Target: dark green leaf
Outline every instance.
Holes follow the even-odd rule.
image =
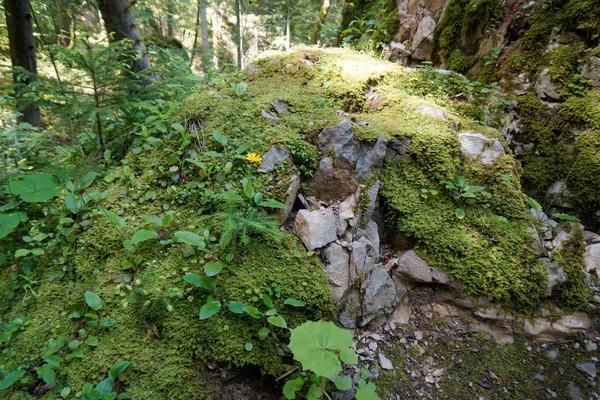
[[[132,363],[125,361],[117,361],[111,368],[109,372],[109,377],[114,380],[116,380],[120,374],[124,372],[130,365]]]
[[[273,307],[273,303],[271,298],[266,294],[263,294],[262,297],[263,302],[268,308],[272,308]]]
[[[102,394],[107,394],[111,393],[113,388],[114,382],[114,380],[110,378],[106,378],[99,383],[98,384],[94,389],[94,390],[99,392]]]
[[[4,390],[9,388],[13,386],[16,382],[20,381],[25,375],[25,370],[21,370],[19,371],[15,371],[11,372],[5,376],[3,380],[0,383],[0,390]]]
[[[244,312],[252,317],[256,319],[260,319],[263,315],[258,309],[252,306],[245,306],[244,308]]]
[[[284,301],[285,306],[286,305],[288,305],[296,307],[304,307],[305,305],[306,304],[301,301],[293,298],[289,298]]]
[[[350,377],[346,376],[336,376],[334,379],[334,383],[336,388],[341,391],[346,391],[351,389],[352,387],[352,380]]]
[[[217,142],[223,146],[226,146],[228,142],[228,139],[224,136],[218,132],[214,132],[213,135],[213,136]]]
[[[111,211],[105,209],[101,211],[103,211],[113,225],[117,227],[125,227],[126,223],[123,218],[122,218],[115,213]]]
[[[10,213],[0,213],[0,239],[1,239],[9,235],[20,223],[29,220],[26,214],[22,212],[17,212],[15,211]]]
[[[285,384],[283,388],[283,393],[286,399],[291,400],[295,399],[296,397],[296,393],[299,392],[302,388],[304,384],[304,382],[302,378],[298,377],[298,378],[288,380]]]
[[[207,299],[206,304],[204,304],[201,308],[199,315],[200,320],[208,319],[219,311],[221,307],[221,303],[218,300],[214,299],[210,296]]]
[[[6,193],[14,194],[20,196],[24,201],[29,203],[34,202],[45,202],[59,195],[62,190],[55,178],[51,175],[46,173],[37,173],[35,174],[27,175],[18,180],[12,181],[7,184],[5,188]]]
[[[37,374],[39,378],[40,378],[47,384],[51,386],[55,386],[56,373],[55,372],[51,367],[51,366],[46,364],[46,365],[36,369]]]
[[[208,290],[212,290],[216,288],[216,279],[211,277],[205,276],[201,276],[196,273],[191,274],[186,274],[183,278],[183,280],[195,286]]]

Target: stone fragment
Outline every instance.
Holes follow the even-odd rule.
[[[434,29],[435,31],[436,21],[430,16],[425,16],[420,22],[418,26],[412,42],[412,55],[413,61],[418,60],[430,60],[433,49]]]
[[[337,239],[336,219],[332,209],[325,209],[312,211],[304,210],[300,210],[296,216],[294,228],[296,233],[300,238],[308,250],[312,250],[323,247]]]
[[[350,259],[350,254],[346,249],[337,243],[334,242],[323,248],[322,253],[324,264],[324,268],[329,278],[329,282],[333,285],[332,290],[332,297],[335,302],[339,301],[350,285],[350,271],[349,267]]]
[[[569,190],[565,180],[560,180],[551,185],[547,191],[544,198],[545,201],[564,208],[575,208],[574,198],[573,194]]]
[[[554,230],[554,238],[552,241],[552,247],[557,250],[564,248],[571,240],[576,229],[580,228],[580,224],[576,223],[562,221]]]
[[[544,245],[543,241],[540,237],[535,226],[532,226],[527,229],[527,232],[531,234],[532,238],[532,241],[530,245],[538,254],[542,255],[544,252]]]
[[[557,268],[557,263],[547,258],[540,259],[546,268],[547,275],[548,277],[547,282],[546,297],[550,297],[554,288],[558,285],[567,282],[568,278],[563,269],[564,268]]]
[[[378,263],[371,269],[370,273],[366,276],[361,288],[363,292],[362,315],[361,326],[364,326],[370,322],[376,317],[383,314],[387,315],[391,314],[398,302],[394,283],[388,272],[388,268]]]
[[[586,351],[589,352],[596,352],[598,347],[596,343],[590,340],[586,344]]]
[[[552,83],[548,67],[541,72],[536,82],[535,88],[537,96],[542,100],[546,101],[555,102],[559,102],[563,100],[554,87]]]
[[[288,149],[282,145],[272,145],[268,152],[263,156],[263,161],[257,171],[265,173],[273,171],[277,166],[285,163],[289,160],[290,156]]]
[[[583,66],[582,70],[582,74],[584,78],[590,81],[591,85],[597,88],[600,88],[600,57],[595,56],[590,58],[590,60]]]
[[[270,104],[274,107],[272,108],[278,113],[276,114],[282,115],[287,114],[289,111],[288,105],[284,102],[283,101],[275,100]]]
[[[476,133],[463,133],[458,135],[461,147],[461,151],[463,155],[471,159],[479,159],[484,165],[491,165],[499,158],[505,154],[504,148],[501,142],[497,139],[491,139],[482,134]]]
[[[323,152],[327,152],[332,148],[336,157],[336,162],[340,161],[344,161],[351,165],[357,162],[359,153],[360,143],[354,139],[354,134],[352,131],[352,121],[345,119],[335,126],[324,129],[319,135],[318,138],[321,143],[321,148]]]
[[[406,325],[410,322],[410,318],[412,314],[412,308],[406,304],[402,304],[396,308],[390,317],[389,321],[397,325]]]
[[[423,115],[427,115],[433,118],[438,119],[445,121],[447,120],[446,114],[443,110],[433,107],[425,105],[421,105],[415,110]]]
[[[583,400],[583,398],[581,395],[581,390],[574,382],[570,381],[567,387],[567,393],[570,399],[573,400]]]
[[[379,360],[379,363],[382,369],[387,370],[391,370],[393,369],[393,365],[391,361],[384,355],[380,352],[378,356]]]
[[[358,323],[358,319],[362,313],[360,301],[360,294],[358,290],[353,288],[353,289],[348,290],[342,301],[341,312],[340,310],[339,318],[340,324],[344,327],[348,329],[353,329],[357,327]]]
[[[385,136],[379,136],[375,144],[371,145],[361,144],[359,150],[358,158],[356,164],[356,173],[359,179],[365,180],[370,178],[376,170],[378,170],[382,167],[386,152],[387,146],[387,140]]]
[[[597,276],[600,276],[600,243],[596,243],[587,246],[584,253],[585,271],[589,273],[596,271]]]
[[[588,231],[584,231],[584,234],[586,245],[591,245],[595,244],[600,243],[600,235],[594,232]]]
[[[436,268],[430,267],[428,263],[417,255],[412,249],[403,254],[398,260],[398,265],[394,273],[395,275],[399,275],[400,279],[404,279],[409,282],[428,283],[448,284],[451,280],[449,276]]]
[[[405,155],[409,154],[409,150],[411,143],[410,139],[395,139],[390,145],[389,147],[396,152],[401,155]]]
[[[278,220],[280,225],[283,225],[287,220],[291,212],[300,187],[300,179],[298,175],[292,175],[290,184],[287,189],[285,194],[283,202],[287,208],[278,210]]]
[[[263,109],[261,109],[261,114],[260,118],[262,119],[266,119],[272,123],[276,125],[279,119],[278,117],[268,112]]]
[[[591,377],[595,379],[597,372],[595,363],[590,362],[588,363],[580,363],[576,364],[576,368],[581,371],[585,373]]]

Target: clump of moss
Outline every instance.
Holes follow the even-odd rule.
[[[572,188],[578,201],[588,207],[596,207],[600,205],[600,131],[589,131],[580,135],[575,145],[575,158],[576,162],[569,178],[569,187]]]

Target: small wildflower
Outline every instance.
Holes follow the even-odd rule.
[[[261,163],[262,161],[262,157],[256,153],[252,152],[253,153],[248,153],[246,157],[248,161],[255,163]]]
[[[351,2],[347,4],[349,5],[347,6],[353,7],[356,5],[352,2]]]
[[[48,100],[47,101],[53,98],[53,96],[49,94],[44,94],[46,95],[43,95],[44,100]]]

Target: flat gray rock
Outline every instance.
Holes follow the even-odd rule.
[[[506,154],[502,143],[497,139],[491,139],[482,134],[476,133],[463,133],[458,135],[459,141],[460,141],[461,151],[464,156],[473,160],[478,159],[485,165],[492,165],[497,159]]]
[[[299,211],[295,219],[294,229],[296,233],[300,238],[308,250],[312,250],[323,247],[337,239],[336,218],[331,209],[325,209],[312,211],[304,210]]]
[[[277,166],[285,163],[289,160],[290,156],[288,149],[282,145],[272,145],[268,152],[263,156],[263,159],[258,171],[264,173],[270,172],[274,170]]]

